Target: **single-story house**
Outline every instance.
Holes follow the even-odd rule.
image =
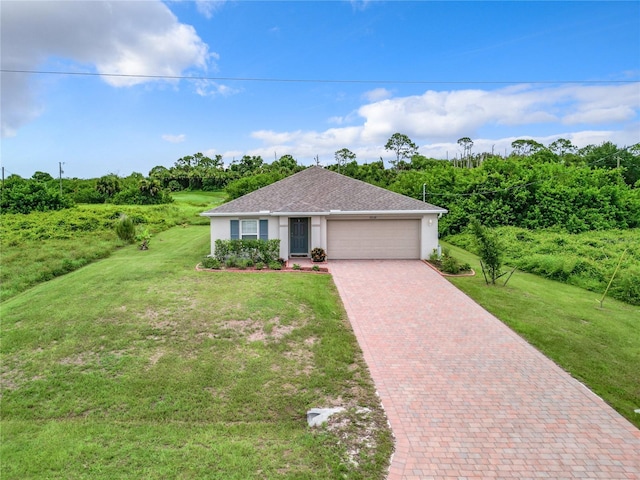
[[[320,247],[325,250],[329,259],[426,259],[438,245],[438,218],[448,210],[339,174],[318,166],[314,166],[200,214],[210,218],[211,242],[211,255],[215,254],[215,239],[280,239],[280,256],[284,259],[309,256],[313,248]]]

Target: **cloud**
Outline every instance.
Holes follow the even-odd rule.
[[[125,76],[106,76],[102,79],[113,87],[125,87],[143,83],[164,80],[126,76],[126,75],[149,75],[180,76],[187,68],[208,69],[217,57],[200,38],[192,26],[181,23],[163,2],[156,0],[138,2],[74,1],[19,1],[3,2],[1,22],[2,36],[2,68],[10,70],[36,70],[51,59],[71,62],[69,69],[93,67],[97,73],[107,73]],[[28,75],[2,72],[2,136],[12,135],[23,125],[39,114]]]
[[[221,8],[226,2],[226,0],[196,0],[196,7],[199,13],[200,13],[209,19],[212,18],[213,14]]]
[[[394,132],[405,133],[419,145],[421,153],[438,158],[459,155],[458,137],[468,136],[474,139],[474,151],[504,153],[505,149],[510,153],[512,141],[519,138],[531,138],[546,145],[558,138],[567,138],[579,147],[608,140],[628,145],[637,142],[638,130],[629,127],[628,121],[637,118],[640,102],[637,84],[607,85],[573,85],[541,87],[532,85],[517,85],[494,90],[471,89],[452,91],[427,91],[420,95],[389,98],[366,103],[357,110],[357,115],[331,117],[329,121],[339,126],[321,131],[285,131],[261,130],[252,133],[252,137],[262,142],[264,146],[250,151],[252,155],[263,155],[274,150],[303,158],[313,158],[316,154],[333,159],[333,153],[341,148],[348,148],[356,153],[361,161],[374,161],[389,154],[382,147]],[[628,122],[617,129],[598,129],[598,125],[610,127],[612,122]],[[539,130],[554,130],[566,133],[551,135],[534,135]],[[479,131],[491,131],[498,135],[477,139]],[[500,136],[506,131],[523,132],[518,136]],[[565,130],[567,125],[584,127],[573,132]],[[343,126],[347,117],[350,121],[350,126]]]
[[[228,96],[236,94],[242,91],[240,89],[232,88],[227,85],[221,84],[211,80],[198,79],[192,81],[195,86],[195,92],[199,95],[204,97],[209,96],[213,97],[216,96]]]
[[[168,142],[173,143],[181,143],[185,141],[186,139],[186,135],[184,134],[175,135],[169,134],[164,134],[163,136],[162,134],[162,139]]]
[[[392,97],[392,92],[384,88],[378,88],[364,93],[363,96],[367,101],[374,102],[386,99]]]

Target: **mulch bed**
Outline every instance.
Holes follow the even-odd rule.
[[[302,267],[298,269],[295,269],[289,266],[284,266],[281,270],[276,270],[270,269],[266,267],[263,269],[259,270],[254,267],[248,267],[244,269],[236,268],[232,268],[222,267],[219,269],[213,269],[203,268],[199,262],[195,268],[198,271],[218,272],[223,271],[232,272],[251,273],[274,272],[287,272],[285,273],[293,272],[316,273],[326,274],[330,270],[326,267],[321,267],[317,270],[313,270],[312,267]]]
[[[473,269],[456,274],[445,273],[438,268],[438,266],[433,263],[432,263],[427,260],[423,260],[424,263],[437,272],[441,275],[447,277],[464,277],[475,276],[475,272]]]

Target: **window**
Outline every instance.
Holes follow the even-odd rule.
[[[241,220],[230,220],[230,239],[253,239],[268,240],[268,219],[243,219]]]
[[[258,239],[258,220],[241,220],[240,225],[240,239]]]

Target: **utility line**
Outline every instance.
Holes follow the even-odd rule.
[[[374,80],[352,79],[319,79],[285,78],[243,77],[221,77],[199,76],[173,75],[129,74],[108,73],[59,71],[35,70],[1,69],[2,73],[81,76],[130,78],[177,80],[236,81],[246,82],[281,83],[307,83],[362,84],[438,84],[467,85],[484,84],[488,85],[519,84],[625,84],[638,83],[638,80],[538,80],[524,81],[520,80],[510,81],[459,81],[437,80],[400,80],[386,79]]]

